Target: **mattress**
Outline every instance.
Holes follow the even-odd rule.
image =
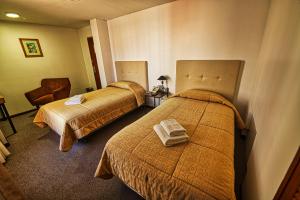
[[[223,97],[217,94],[207,91],[193,90],[189,90],[178,94],[166,101],[161,105],[143,117],[132,124],[126,127],[112,137],[107,143],[102,154],[95,176],[107,179],[117,176],[126,184],[146,199],[235,199],[234,184],[234,138],[235,122],[239,128],[244,128],[244,124],[239,114],[233,105]],[[153,130],[153,126],[162,120],[171,118],[175,119],[185,127],[190,138],[190,142],[170,147],[164,147],[159,138]]]
[[[34,119],[34,123],[40,127],[46,127],[47,125],[58,134],[60,135],[60,144],[59,149],[62,151],[67,151],[71,149],[74,142],[86,136],[95,130],[100,128],[132,110],[143,104],[145,91],[142,87],[135,83],[129,82],[118,82],[110,85],[109,87],[88,93],[84,94],[86,101],[81,104],[68,106],[64,104],[67,99],[56,101],[45,105],[40,108]]]

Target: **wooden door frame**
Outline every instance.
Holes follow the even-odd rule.
[[[90,57],[93,69],[93,73],[96,84],[97,89],[101,89],[102,88],[101,83],[100,75],[98,65],[95,51],[94,46],[93,37],[87,37],[87,41],[90,55]]]
[[[277,191],[273,200],[290,200],[294,199],[295,195],[299,189],[300,187],[300,147],[298,147],[298,150],[282,182]]]

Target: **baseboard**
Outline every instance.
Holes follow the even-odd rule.
[[[32,112],[37,110],[39,109],[36,108],[22,112],[11,115],[9,116],[12,118],[22,115]]]

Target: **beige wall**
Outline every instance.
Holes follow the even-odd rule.
[[[159,6],[135,13],[114,19],[108,22],[113,56],[113,60],[147,60],[149,63],[149,86],[151,87],[158,84],[157,78],[161,75],[170,75],[169,86],[171,91],[175,92],[175,78],[176,74],[175,70],[176,60],[183,59],[240,59],[246,61],[238,102],[241,110],[245,113],[247,103],[253,91],[253,75],[257,57],[259,51],[269,4],[269,0],[226,0],[222,1],[216,0],[179,0],[174,2]]]
[[[87,73],[88,80],[89,82],[89,86],[95,88],[93,89],[97,89],[97,88],[94,75],[93,68],[90,55],[87,39],[88,37],[92,37],[91,27],[89,26],[85,26],[85,27],[78,29],[79,36],[80,38],[80,42],[82,50],[84,61]]]
[[[297,0],[273,0],[271,6],[256,72],[256,94],[252,104],[252,111],[257,133],[248,163],[248,171],[244,187],[244,196],[246,200],[268,200],[273,198],[300,144],[300,125],[299,116],[300,94],[300,83],[299,79],[300,69],[300,2]]]
[[[33,108],[25,98],[24,93],[40,86],[40,82],[42,78],[62,77],[69,77],[72,85],[72,94],[84,92],[84,88],[88,86],[88,82],[81,49],[77,30],[68,28],[64,28],[52,26],[48,26],[28,24],[0,22],[0,93],[5,96],[7,102],[7,106],[11,114],[22,112]],[[25,58],[20,45],[18,38],[35,38],[39,39],[44,55],[44,57],[30,58]]]

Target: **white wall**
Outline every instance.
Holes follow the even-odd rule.
[[[92,19],[91,21],[90,19],[90,24],[93,37],[94,44],[98,67],[100,75],[101,83],[102,88],[107,86],[107,85],[115,80],[113,66],[111,51],[109,35],[107,21],[96,19]]]
[[[248,101],[252,97],[253,87],[254,70],[262,38],[270,0],[225,0],[221,1],[217,0],[180,0],[152,8],[131,14],[108,21],[113,57],[113,61],[120,60],[147,60],[149,63],[149,86],[151,87],[158,84],[157,78],[161,75],[170,75],[169,86],[172,93],[175,89],[175,78],[176,74],[175,70],[176,60],[183,59],[240,59],[246,61],[245,67],[238,100],[239,108],[243,113],[246,113]]]
[[[299,78],[300,70],[300,4],[299,0],[226,0],[222,1],[216,0],[178,0],[178,1],[145,10],[108,21],[112,51],[114,60],[147,60],[149,64],[149,87],[158,84],[156,78],[163,74],[171,77],[169,84],[171,91],[174,91],[176,74],[175,69],[176,60],[183,59],[240,59],[246,62],[238,99],[239,108],[245,116],[249,105],[249,111],[253,116],[257,133],[248,163],[248,172],[244,187],[244,198],[251,200],[268,200],[273,198],[300,144],[299,123],[300,88]]]
[[[98,20],[98,28],[100,40],[101,49],[102,53],[103,64],[105,69],[106,79],[106,80],[108,84],[115,81],[115,79],[113,67],[112,55],[111,51],[110,40],[109,34],[107,21],[102,20]]]
[[[249,200],[268,200],[273,198],[295,155],[300,144],[300,125],[299,116],[300,94],[300,83],[299,79],[300,71],[300,0],[273,0],[271,6],[261,50],[257,67],[255,79],[256,83],[255,96],[251,104],[253,116],[256,126],[256,136],[248,163],[248,170],[244,188],[244,199]]]
[[[97,89],[96,83],[94,75],[92,63],[90,55],[89,48],[87,40],[88,37],[92,37],[91,27],[90,26],[86,26],[79,29],[78,30],[80,41],[80,43],[82,50],[84,61],[87,73],[88,80],[89,82],[89,86],[95,88],[93,89]]]
[[[7,102],[7,107],[11,114],[22,112],[33,108],[24,95],[24,93],[40,86],[40,81],[44,78],[65,77],[69,77],[72,85],[71,94],[84,92],[84,88],[89,86],[85,68],[77,30],[68,28],[20,23],[16,23],[0,22],[0,94],[4,95]],[[18,38],[35,38],[39,39],[44,56],[45,57],[25,58]]]

